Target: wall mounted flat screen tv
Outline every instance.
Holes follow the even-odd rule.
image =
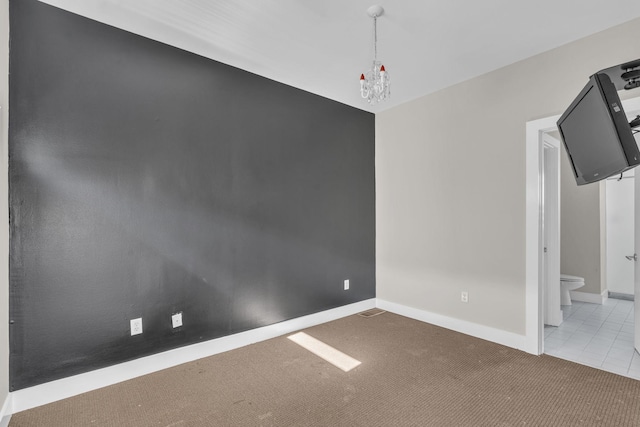
[[[607,74],[594,74],[584,88],[558,120],[557,125],[572,165],[577,184],[582,185],[602,180],[640,164],[640,153],[630,125],[615,87]]]

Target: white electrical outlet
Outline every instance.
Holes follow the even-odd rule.
[[[143,332],[142,318],[138,318],[134,319],[131,319],[130,322],[131,336],[136,335],[144,333]]]
[[[351,280],[347,279],[345,280],[344,281],[344,290],[349,290],[350,286],[350,281]]]
[[[468,292],[464,291],[462,291],[461,294],[461,302],[468,303]]]
[[[180,313],[173,314],[171,318],[172,320],[172,327],[175,328],[182,326],[182,312],[178,312]]]

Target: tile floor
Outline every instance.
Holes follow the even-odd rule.
[[[550,355],[601,369],[640,380],[640,354],[634,350],[633,342],[634,336],[634,313],[632,301],[614,299],[610,298],[602,305],[574,301],[571,306],[562,306],[564,320],[559,327],[545,326],[544,352]]]

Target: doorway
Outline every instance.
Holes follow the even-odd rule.
[[[546,267],[550,261],[545,261],[545,248],[548,236],[544,228],[545,221],[543,184],[545,176],[543,147],[545,134],[553,133],[556,129],[556,123],[558,116],[527,122],[526,168],[526,310],[526,351],[535,354],[542,354],[544,350],[544,328],[545,306],[548,302],[546,293]],[[631,330],[630,336],[635,338],[636,349],[640,338],[639,315],[633,325],[633,320],[624,327]],[[624,101],[624,107],[629,115],[640,110],[640,98]],[[636,209],[639,215],[635,215],[636,228],[635,236],[637,244],[640,240],[640,230],[638,226],[640,220],[640,209]],[[636,290],[640,287],[640,282],[637,272],[640,267],[639,262],[633,262],[636,272],[634,285]],[[634,311],[639,312],[638,305],[640,298],[635,301]],[[640,185],[636,185],[636,194],[640,192]],[[636,197],[636,205],[640,201]],[[639,355],[635,354],[634,359]]]

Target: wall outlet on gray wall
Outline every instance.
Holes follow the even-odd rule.
[[[135,335],[142,334],[143,330],[142,322],[142,318],[137,318],[135,319],[131,319],[130,322],[131,336]]]
[[[179,312],[172,315],[172,327],[175,328],[181,327],[183,323],[182,322],[182,312]]]

